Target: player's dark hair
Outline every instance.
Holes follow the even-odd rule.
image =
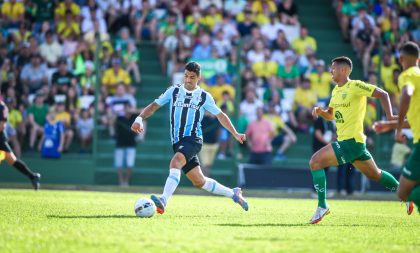
[[[417,60],[420,56],[420,51],[419,46],[415,43],[411,41],[405,43],[399,48],[400,54],[405,55],[409,55],[407,56],[415,57]]]
[[[193,72],[198,76],[200,76],[201,68],[200,64],[196,62],[190,62],[185,65],[185,70],[192,72]]]
[[[338,64],[344,64],[350,67],[351,71],[353,66],[351,59],[345,56],[339,56],[341,57],[337,57],[332,60],[332,63],[334,63],[334,62]]]

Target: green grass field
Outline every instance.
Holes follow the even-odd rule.
[[[142,219],[135,217],[133,209],[134,203],[138,198],[148,196],[144,194],[88,192],[76,191],[57,191],[45,190],[38,192],[27,190],[2,190],[0,192],[0,252],[193,252],[358,252],[420,252],[420,215],[415,211],[412,216],[407,216],[404,207],[397,202],[387,201],[330,201],[331,213],[321,223],[314,225],[306,224],[316,207],[316,200],[293,199],[249,198],[250,212],[245,212],[230,200],[220,197],[174,195],[166,214],[148,219]]]

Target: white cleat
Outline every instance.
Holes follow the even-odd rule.
[[[309,222],[311,224],[315,224],[321,221],[325,215],[329,214],[330,213],[329,208],[326,208],[318,207],[315,213]]]

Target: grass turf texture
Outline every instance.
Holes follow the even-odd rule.
[[[320,224],[308,226],[307,222],[315,210],[316,200],[289,199],[249,198],[250,212],[245,212],[231,200],[221,197],[192,196],[176,195],[172,198],[166,213],[162,216],[156,215],[149,219],[141,219],[135,216],[133,209],[134,203],[139,197],[149,197],[143,194],[70,191],[47,191],[13,190],[1,189],[0,194],[0,252],[237,252],[420,252],[420,217],[416,209],[411,217],[405,214],[405,207],[394,201],[330,201],[331,213]]]

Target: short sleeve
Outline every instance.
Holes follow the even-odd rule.
[[[371,97],[377,86],[370,84],[360,81],[356,81],[353,86],[352,89],[357,95]]]
[[[409,79],[411,78],[407,78],[408,76],[403,74],[399,76],[398,81],[398,86],[400,90],[401,91],[402,91],[404,87],[409,86],[414,89],[415,87],[414,83]]]
[[[170,87],[153,102],[157,103],[160,106],[162,106],[169,102],[171,99],[174,89],[174,87]]]
[[[208,93],[207,92],[206,100],[203,106],[204,109],[208,111],[212,114],[214,115],[218,115],[221,111],[219,107],[216,105],[214,100],[212,96]]]

